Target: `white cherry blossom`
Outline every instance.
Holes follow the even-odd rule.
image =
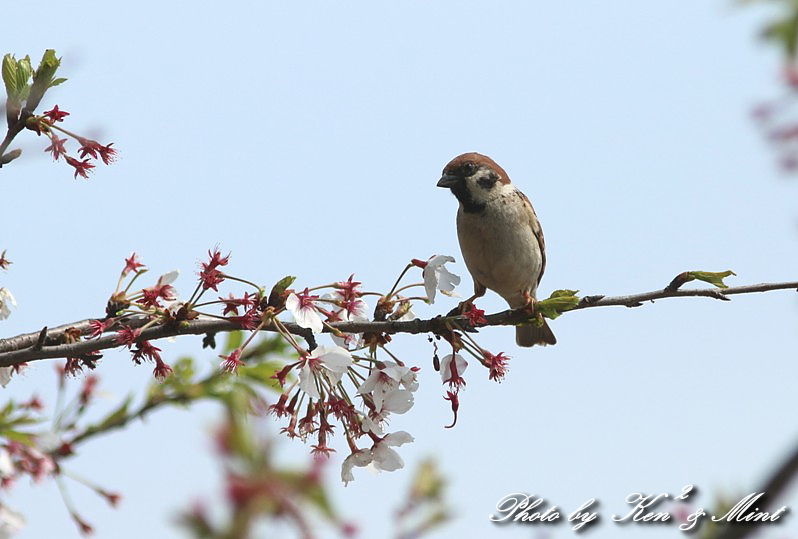
[[[371,464],[376,469],[382,471],[394,471],[402,468],[404,463],[400,455],[392,448],[414,441],[414,438],[408,433],[404,431],[400,431],[387,435],[370,449],[361,449],[352,453],[346,458],[342,464],[342,481],[346,484],[355,479],[352,471],[355,466],[360,467],[365,467]]]
[[[352,363],[352,356],[347,350],[339,346],[319,346],[307,357],[299,375],[299,388],[312,398],[319,399],[320,395],[316,383],[316,379],[319,374],[323,373],[332,385],[337,384]]]
[[[368,377],[358,388],[358,393],[371,395],[377,413],[385,411],[403,413],[412,408],[413,400],[412,392],[418,388],[415,371],[405,366],[401,366],[394,362],[387,361],[381,369],[373,369]],[[401,385],[405,389],[400,389]]]
[[[370,464],[373,460],[372,449],[361,449],[349,455],[342,463],[342,480],[345,485],[354,480],[354,476],[352,472],[353,467],[364,467]]]
[[[406,443],[411,443],[414,439],[410,434],[404,431],[399,431],[386,436],[372,448],[373,463],[376,468],[383,471],[394,471],[404,467],[404,462],[400,456],[392,447],[400,446]]]
[[[7,319],[10,315],[11,307],[16,307],[16,300],[8,289],[4,287],[0,287],[0,320]]]
[[[448,382],[452,377],[452,361],[454,361],[456,370],[458,376],[462,376],[467,367],[468,363],[463,357],[458,354],[450,354],[441,359],[440,365],[440,374],[443,382]]]
[[[309,296],[306,289],[300,296],[295,293],[291,293],[286,300],[286,308],[292,315],[297,324],[301,327],[306,328],[317,334],[322,332],[323,327],[323,323],[319,313],[312,301],[315,296]]]
[[[461,281],[460,277],[450,272],[445,268],[445,264],[456,260],[453,257],[444,255],[435,255],[427,261],[422,273],[427,299],[430,304],[434,303],[437,289],[450,296],[454,289]]]

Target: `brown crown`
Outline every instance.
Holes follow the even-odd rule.
[[[487,167],[494,171],[499,177],[501,183],[509,184],[510,180],[505,170],[489,157],[475,152],[468,152],[460,155],[451,160],[444,168],[443,173],[448,174],[456,175],[466,163],[472,163],[478,166],[482,166]]]

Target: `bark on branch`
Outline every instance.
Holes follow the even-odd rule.
[[[0,368],[42,359],[80,357],[86,354],[120,346],[113,332],[96,339],[64,344],[65,332],[73,328],[85,336],[89,330],[89,319],[0,340]],[[623,296],[606,296],[598,295],[584,296],[574,308],[567,312],[596,307],[617,306],[636,307],[653,300],[678,297],[706,297],[728,301],[732,295],[791,289],[798,291],[798,281],[775,283],[766,283],[725,288],[683,289],[664,289]],[[357,333],[372,332],[394,334],[442,333],[450,331],[450,327],[467,327],[464,318],[459,316],[439,317],[407,321],[340,322],[331,325],[337,330],[346,333]],[[227,320],[200,318],[172,326],[155,326],[143,329],[140,336],[140,340],[153,340],[180,335],[195,335],[240,330],[241,326]],[[530,314],[528,310],[521,308],[485,315],[486,323],[477,327],[515,325],[529,319]],[[313,336],[309,330],[292,323],[285,323],[286,328],[292,333],[313,342]],[[127,319],[124,323],[134,329],[142,327],[147,321],[144,316]],[[263,331],[276,331],[267,326]],[[324,332],[332,332],[326,326]]]

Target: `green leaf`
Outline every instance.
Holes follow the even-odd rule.
[[[561,290],[556,290],[551,293],[550,298],[565,297],[575,296],[580,291],[574,290],[563,289]]]
[[[723,282],[723,278],[733,275],[737,275],[733,271],[729,270],[722,272],[715,272],[693,271],[686,272],[692,279],[700,280],[711,284],[719,288],[727,288],[728,286]]]
[[[186,382],[191,382],[195,373],[193,357],[187,356],[182,356],[172,364],[173,372],[177,377]]]
[[[26,98],[30,87],[29,85],[29,81],[33,72],[29,56],[27,56],[17,62],[17,82],[22,99]]]
[[[333,521],[335,521],[336,515],[333,507],[324,489],[317,483],[305,487],[304,495],[309,503],[316,506],[316,507],[324,516]],[[306,474],[300,474],[298,485],[307,485]]]
[[[12,419],[5,423],[3,427],[13,427],[26,425],[30,425],[40,423],[44,421],[44,419],[39,419],[35,418],[25,415]]]
[[[52,87],[57,86],[68,80],[69,79],[63,78],[56,78],[58,79],[54,79],[50,84],[49,87]]]
[[[36,71],[35,77],[45,77],[49,75],[49,80],[52,80],[52,76],[60,64],[60,59],[56,58],[54,49],[47,49],[44,54]]]
[[[14,100],[19,93],[17,79],[17,62],[12,54],[7,54],[3,57],[2,66],[2,76],[8,98]]]
[[[255,360],[261,360],[270,354],[278,354],[284,357],[288,354],[294,359],[297,355],[292,348],[290,352],[287,352],[288,346],[280,335],[262,337],[255,345],[248,346],[241,357],[249,363]]]
[[[281,293],[295,282],[296,278],[295,276],[286,276],[275,284],[272,290]]]
[[[275,284],[269,295],[268,302],[269,305],[277,308],[282,307],[283,301],[281,297],[283,293],[297,278],[293,276],[286,276]]]
[[[25,445],[32,446],[34,437],[32,434],[28,433],[11,430],[0,430],[0,436],[9,440],[14,441],[21,443]]]
[[[248,366],[239,367],[238,372],[240,378],[252,380],[259,383],[280,393],[281,389],[279,382],[271,377],[278,371],[283,368],[283,364],[276,361],[270,361]],[[292,377],[288,376],[290,382]]]
[[[573,309],[579,302],[580,298],[575,295],[579,291],[570,290],[555,290],[548,299],[536,303],[535,308],[536,312],[549,319],[556,319],[563,312]]]
[[[56,71],[60,64],[60,59],[56,58],[54,49],[47,49],[44,54],[37,69],[33,74],[33,82],[28,97],[26,108],[33,110],[37,107],[45,92],[53,82]]]
[[[132,396],[128,396],[117,409],[112,412],[101,421],[96,427],[97,430],[102,430],[108,427],[115,425],[127,415],[129,406],[132,400]]]

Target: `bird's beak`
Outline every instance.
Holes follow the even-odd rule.
[[[461,178],[457,176],[448,174],[444,174],[438,182],[437,185],[438,187],[447,188],[451,188],[461,182]]]

